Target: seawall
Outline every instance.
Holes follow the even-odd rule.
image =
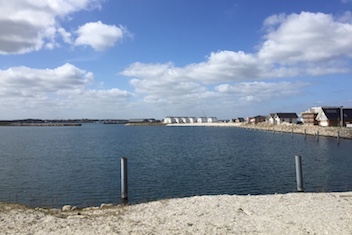
[[[306,133],[308,135],[315,135],[319,134],[319,136],[337,137],[338,133],[340,138],[352,139],[352,128],[342,127],[324,127],[320,126],[300,125],[283,125],[263,124],[243,124],[238,127],[252,129],[266,130],[267,131],[282,132],[289,133],[302,134]]]
[[[239,123],[182,123],[180,124],[167,124],[168,127],[179,126],[188,126],[211,127],[233,127],[251,129],[255,129],[269,131],[289,133],[302,134],[306,133],[308,135],[315,135],[319,134],[319,136],[337,137],[338,132],[340,137],[341,138],[352,139],[352,128],[346,127],[324,127],[320,126],[300,125],[292,124],[294,125],[276,125],[264,123],[255,124]]]

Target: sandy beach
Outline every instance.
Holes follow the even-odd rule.
[[[0,234],[352,234],[352,191],[342,193],[297,193],[251,196],[222,195],[216,196],[197,196],[188,198],[170,199],[134,205],[103,205],[99,207],[69,210],[55,209],[31,208],[14,204],[0,203]]]

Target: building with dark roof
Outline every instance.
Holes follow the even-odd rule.
[[[269,115],[268,119],[269,123],[274,124],[284,124],[284,123],[288,124],[292,124],[292,123],[296,124],[297,122],[298,117],[296,113],[273,113]]]
[[[343,127],[347,125],[345,124],[351,124],[352,122],[352,109],[350,108],[336,107],[322,107],[316,118],[316,119],[319,123],[320,126],[341,126],[341,122]]]

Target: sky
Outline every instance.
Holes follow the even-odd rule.
[[[225,119],[263,115],[279,112],[294,112],[298,114],[314,106],[337,106],[352,107],[352,0],[303,0],[287,1],[265,0],[62,0],[0,0],[0,120],[32,118],[49,119],[73,119],[87,118],[110,119],[151,118],[161,119],[167,116],[210,117]]]

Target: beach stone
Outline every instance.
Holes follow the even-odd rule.
[[[100,206],[100,208],[104,208],[111,207],[114,205],[112,204],[102,203]]]
[[[70,211],[78,208],[76,206],[76,208],[70,205],[65,205],[62,207],[62,211]]]

